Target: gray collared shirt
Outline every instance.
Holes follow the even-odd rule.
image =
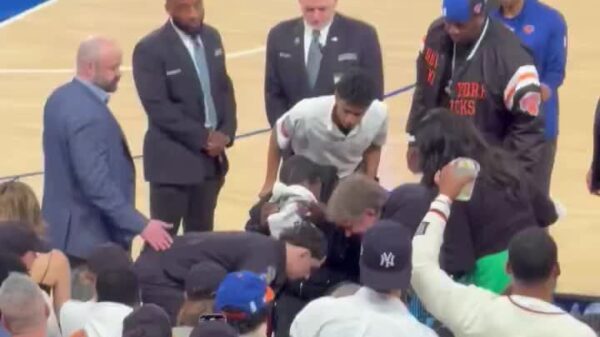
[[[108,93],[101,88],[94,84],[86,80],[82,79],[78,77],[75,77],[75,79],[85,86],[96,96],[104,103],[107,104],[109,100],[110,96]]]

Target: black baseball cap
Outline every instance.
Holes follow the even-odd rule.
[[[204,261],[193,266],[185,277],[185,290],[188,297],[208,297],[213,298],[220,284],[227,275],[227,270],[218,264],[210,261]]]
[[[104,243],[104,244],[97,246],[87,258],[87,266],[91,272],[97,275],[103,272],[124,270],[132,268],[132,259],[128,251],[127,251],[121,246],[114,243]]]
[[[486,0],[443,0],[443,16],[445,20],[450,22],[457,23],[466,23],[474,16],[485,12],[485,8]]]
[[[14,254],[20,257],[24,255],[28,252],[49,252],[51,247],[40,238],[27,224],[20,222],[9,221],[0,223],[0,252]]]
[[[191,332],[190,337],[238,337],[239,335],[235,329],[223,321],[218,320],[216,321],[207,321],[199,323]]]
[[[362,284],[372,289],[380,291],[403,290],[408,288],[410,284],[412,265],[411,261],[412,257],[412,236],[409,230],[404,226],[391,220],[381,220],[375,224],[372,228],[367,231],[363,238],[360,260],[360,276]]]
[[[159,306],[152,304],[146,304],[136,309],[123,320],[123,337],[171,337],[172,331],[170,319],[167,313]]]

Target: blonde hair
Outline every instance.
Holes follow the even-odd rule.
[[[32,189],[27,184],[17,181],[4,182],[0,184],[0,221],[17,221],[29,225],[39,237],[44,235],[45,228],[41,212],[40,205],[36,196]]]
[[[354,174],[341,181],[335,189],[330,198],[327,205],[326,215],[328,220],[340,226],[349,225],[348,222],[358,221],[366,210],[371,209],[379,214],[387,200],[387,193],[376,181],[362,174]]]

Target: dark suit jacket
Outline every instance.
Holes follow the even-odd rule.
[[[147,221],[134,207],[135,183],[134,165],[120,126],[104,102],[87,87],[76,79],[54,91],[47,101],[44,111],[44,123],[43,140],[45,171],[44,188],[42,207],[43,216],[48,225],[48,234],[53,247],[62,251],[71,256],[85,259],[96,246],[108,242],[114,242],[127,247],[134,236],[142,231]]]
[[[209,132],[205,127],[204,99],[200,83],[193,60],[171,23],[167,22],[163,27],[147,35],[136,45],[133,55],[133,74],[138,93],[148,117],[148,127],[144,144],[144,166],[146,180],[153,183],[179,184],[184,185],[202,183],[207,176],[224,175],[228,168],[226,155],[214,159],[207,155],[204,150]],[[218,118],[218,130],[226,134],[233,140],[237,129],[236,112],[236,105],[232,83],[227,73],[225,61],[225,53],[219,33],[212,27],[205,25],[201,34],[201,38],[205,48],[210,74],[212,93]]]
[[[326,44],[323,49],[323,57],[318,78],[315,87],[311,90],[308,84],[308,76],[306,70],[304,42],[304,22],[302,18],[285,21],[272,28],[268,36],[267,45],[265,87],[265,102],[268,121],[272,127],[277,119],[304,98],[334,94],[334,79],[352,67],[359,67],[372,75],[377,85],[378,98],[383,99],[384,84],[382,58],[378,37],[375,28],[363,22],[349,18],[337,13],[329,31]]]
[[[595,191],[600,189],[600,98],[596,108],[594,123],[594,138],[593,149],[592,172],[592,190]]]

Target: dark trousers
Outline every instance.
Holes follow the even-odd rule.
[[[549,195],[550,191],[552,174],[554,166],[557,147],[557,140],[555,139],[553,140],[547,140],[541,150],[541,154],[539,162],[536,166],[535,173],[533,176],[533,180],[540,190],[547,195]]]
[[[184,233],[191,232],[208,231],[212,231],[214,226],[214,214],[217,203],[218,196],[224,182],[224,176],[206,179],[202,184],[192,185],[150,184],[150,211],[152,219],[158,219],[174,225],[170,232],[173,235],[177,235],[180,224],[183,219],[183,227]]]

